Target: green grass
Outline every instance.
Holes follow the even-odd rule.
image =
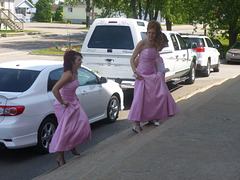
[[[212,38],[215,38],[219,40],[222,44],[224,47],[224,54],[226,54],[226,53],[229,49],[229,40],[228,39],[223,37],[220,35],[216,35]],[[238,41],[240,41],[240,35],[238,35],[237,40]]]
[[[214,38],[219,40],[222,44],[224,48],[224,55],[225,55],[229,48],[229,40],[225,38],[220,35],[215,35]]]
[[[0,30],[0,33],[17,33],[15,31],[9,30]]]
[[[60,56],[64,55],[65,52],[63,51],[54,51],[47,49],[43,49],[41,50],[40,50],[29,52],[29,54],[33,54],[44,55],[53,55]]]
[[[0,30],[0,34],[11,33],[19,33],[11,30],[10,30]],[[39,31],[25,30],[23,31],[27,33],[32,32],[39,32]]]
[[[30,52],[29,54],[47,55],[63,56],[64,55],[66,50],[70,50],[71,49],[76,51],[79,52],[81,51],[81,47],[79,46],[72,46],[68,48],[64,47],[59,47],[57,44],[55,48],[51,47],[48,49],[44,49]]]

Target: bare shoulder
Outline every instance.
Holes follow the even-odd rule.
[[[141,51],[142,50],[143,50],[146,45],[145,46],[146,42],[146,39],[140,41],[139,42],[136,47],[137,48]]]
[[[62,77],[63,80],[69,82],[73,79],[73,75],[71,71],[69,70],[65,72],[64,73]]]

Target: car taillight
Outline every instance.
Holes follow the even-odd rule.
[[[197,51],[195,52],[205,52],[205,48],[203,47],[197,47],[196,49],[192,49]]]
[[[24,106],[0,106],[0,116],[16,116],[22,114],[25,108]]]

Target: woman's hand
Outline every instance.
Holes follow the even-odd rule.
[[[142,76],[140,75],[136,72],[135,71],[133,77],[134,75],[135,79],[140,80],[142,79]]]
[[[68,107],[69,106],[69,102],[63,102],[60,104],[64,107]]]

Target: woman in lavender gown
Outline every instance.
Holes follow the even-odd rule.
[[[134,121],[133,131],[137,133],[143,129],[140,125],[141,122],[152,122],[154,125],[159,126],[159,120],[163,119],[164,120],[168,119],[168,117],[177,114],[179,110],[176,103],[171,95],[165,82],[164,74],[157,71],[157,61],[159,61],[159,52],[162,48],[164,41],[162,33],[160,24],[156,21],[149,21],[147,29],[147,38],[139,42],[136,47],[131,57],[130,62],[135,78],[134,96],[133,100],[128,117],[128,120]],[[136,68],[135,60],[139,55],[139,62]]]
[[[86,141],[91,139],[91,130],[88,118],[79,101],[75,92],[79,84],[78,77],[78,73],[77,69],[81,66],[82,62],[82,54],[72,50],[65,52],[64,59],[64,73],[60,80],[56,83],[52,90],[53,93],[56,98],[54,105],[55,114],[57,118],[58,122],[58,126],[52,139],[49,149],[50,153],[58,152],[57,161],[59,165],[63,165],[66,163],[64,157],[64,151],[68,151],[71,150],[74,155],[80,155],[76,150],[76,146]]]

